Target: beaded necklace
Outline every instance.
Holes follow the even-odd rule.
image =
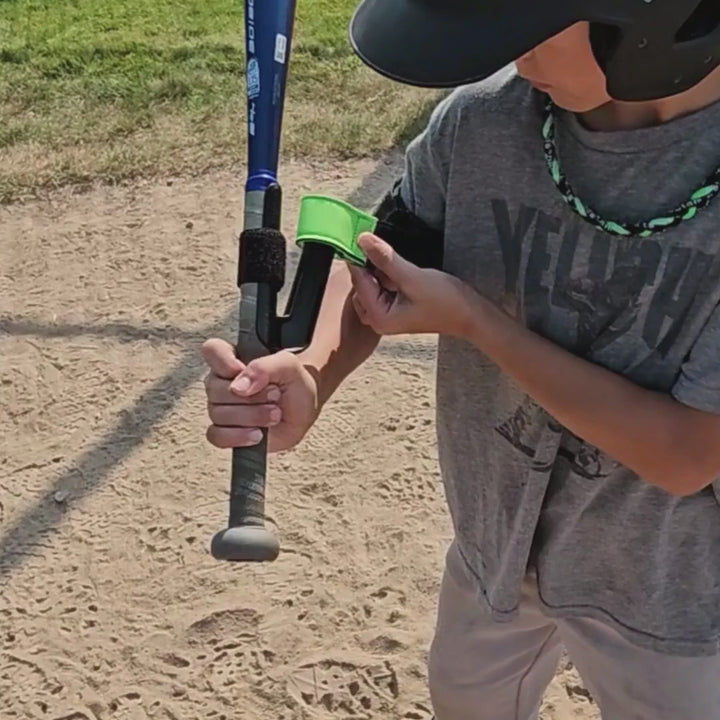
[[[694,192],[689,199],[670,212],[647,221],[631,223],[623,223],[604,219],[577,196],[561,169],[556,142],[556,128],[554,112],[554,104],[548,96],[545,106],[542,130],[545,159],[553,181],[567,204],[576,214],[599,229],[616,236],[645,238],[680,224],[695,217],[699,211],[707,207],[720,192],[720,167],[714,170],[701,187]]]

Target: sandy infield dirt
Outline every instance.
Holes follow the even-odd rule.
[[[305,442],[295,451],[271,459],[267,511],[279,529],[283,553],[273,565],[249,567],[216,563],[208,553],[209,539],[226,521],[229,455],[207,445],[200,345],[209,336],[235,337],[236,236],[241,216],[241,181],[228,172],[195,179],[162,180],[78,193],[60,190],[44,199],[0,208],[0,716],[4,720],[306,720],[430,720],[424,659],[431,635],[444,551],[451,535],[437,465],[434,426],[434,343],[430,340],[392,339],[343,386]],[[308,191],[329,193],[368,207],[398,170],[397,156],[377,165],[369,160],[336,167],[286,164],[283,168],[285,230],[292,237],[299,195]],[[542,720],[595,720],[599,716],[570,663],[564,661],[545,699]]]

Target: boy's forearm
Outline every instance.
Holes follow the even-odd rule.
[[[645,480],[679,496],[696,492],[713,480],[718,471],[718,418],[683,405],[668,395],[647,390],[601,367],[577,357],[534,333],[482,298],[477,298],[469,339],[566,428],[627,466]]]
[[[349,272],[345,264],[339,262],[334,265],[327,284],[311,345],[298,356],[317,378],[320,405],[323,405],[331,396],[343,381],[373,353],[379,342],[379,336],[368,327],[362,324],[356,314],[350,299],[352,286]]]

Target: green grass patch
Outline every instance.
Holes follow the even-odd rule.
[[[242,0],[0,0],[0,200],[9,200],[40,187],[99,180],[116,181],[140,175],[198,172],[239,162],[245,155],[244,37]],[[437,99],[437,94],[392,83],[367,70],[354,56],[347,40],[347,24],[357,0],[300,0],[297,8],[282,148],[286,154],[347,158],[377,154],[409,138]]]

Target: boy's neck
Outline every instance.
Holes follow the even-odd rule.
[[[591,130],[608,132],[612,131],[637,129],[659,125],[700,110],[720,100],[720,67],[699,84],[685,93],[655,101],[630,103],[612,100],[604,105],[588,112],[579,114],[580,121]]]

